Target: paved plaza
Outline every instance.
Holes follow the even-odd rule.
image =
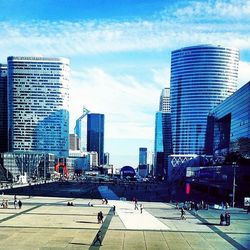
[[[104,249],[110,250],[129,249],[208,249],[250,249],[250,214],[248,214],[242,209],[230,209],[231,215],[231,226],[219,226],[219,219],[221,210],[200,210],[196,216],[192,213],[186,212],[186,220],[180,220],[180,212],[172,204],[152,202],[142,202],[138,201],[138,205],[143,204],[142,214],[139,210],[134,210],[134,203],[129,201],[109,200],[107,205],[102,204],[102,200],[95,200],[83,199],[38,197],[18,196],[17,198],[23,200],[23,205],[21,209],[14,208],[12,195],[2,195],[2,199],[9,200],[9,205],[8,209],[0,208],[0,249],[21,249],[25,250],[32,249]],[[92,244],[99,230],[101,230],[102,240],[102,247],[97,242],[95,247]],[[104,220],[103,224],[97,224],[97,212],[102,211],[104,215]],[[75,206],[67,206],[67,202],[73,202]],[[116,210],[114,215],[113,208],[115,204]],[[89,201],[94,206],[88,206]]]

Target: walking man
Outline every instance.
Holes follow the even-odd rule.
[[[143,205],[143,204],[140,204],[140,212],[142,215]]]
[[[183,206],[181,209],[181,220],[182,220],[186,219],[184,215],[185,215],[185,212]]]

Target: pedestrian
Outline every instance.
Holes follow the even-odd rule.
[[[220,224],[221,226],[225,225],[225,215],[224,217],[223,213],[221,213],[220,218]]]
[[[227,227],[228,226],[230,225],[230,213],[228,212],[225,213],[225,219]]]
[[[103,222],[103,214],[101,210],[99,213],[99,219],[102,224]]]
[[[143,204],[140,204],[140,212],[142,215],[143,205]]]
[[[198,203],[195,203],[195,213],[197,216],[199,208],[198,206]]]
[[[185,215],[185,212],[183,206],[181,209],[181,220],[186,219],[184,215]]]
[[[14,207],[16,210],[17,206],[17,200],[15,198],[14,203]]]
[[[23,208],[22,207],[22,203],[20,199],[18,202],[19,209]]]
[[[137,199],[135,199],[135,208],[133,209],[138,210],[138,206]]]
[[[115,204],[113,207],[113,212],[115,216],[116,207]]]
[[[94,246],[96,243],[97,242],[99,242],[100,245],[102,245],[101,234],[101,230],[99,230],[93,243]]]

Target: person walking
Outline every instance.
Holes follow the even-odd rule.
[[[113,212],[115,216],[116,209],[116,206],[114,204],[113,208]]]
[[[140,212],[142,215],[143,208],[143,204],[140,204]]]
[[[186,219],[184,215],[185,215],[185,212],[183,206],[181,209],[181,220],[185,220]]]
[[[94,246],[96,243],[97,242],[99,242],[100,245],[102,245],[101,234],[101,230],[99,230],[93,243]]]
[[[23,208],[22,207],[22,203],[20,199],[18,202],[19,209]]]
[[[229,226],[230,224],[230,213],[228,211],[225,213],[225,217],[226,225]]]
[[[17,206],[17,200],[15,198],[14,203],[14,207],[16,210]]]
[[[103,223],[103,216],[104,218],[102,211],[100,211],[99,214],[99,218],[101,223]]]

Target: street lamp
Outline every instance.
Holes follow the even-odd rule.
[[[234,163],[233,161],[232,166],[234,170],[233,183],[233,198],[232,196],[233,200],[232,203],[232,207],[234,207],[235,203],[235,189],[236,185],[235,180],[236,171],[236,167],[238,167],[235,161]]]

